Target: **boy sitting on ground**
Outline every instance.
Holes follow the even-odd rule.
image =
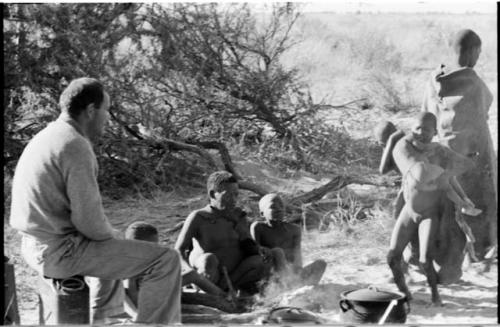
[[[293,273],[299,275],[301,280],[304,285],[314,285],[318,284],[326,268],[326,262],[322,260],[317,260],[302,268],[301,237],[301,228],[297,225],[283,221],[285,212],[285,208],[281,198],[278,194],[272,193],[264,196],[259,202],[259,208],[261,216],[266,220],[264,222],[260,221],[255,222],[250,226],[252,238],[262,247],[274,250],[279,248],[283,250],[286,261],[290,266]]]

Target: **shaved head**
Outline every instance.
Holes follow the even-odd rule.
[[[481,48],[481,40],[479,36],[473,31],[469,29],[463,29],[456,33],[452,41],[452,45],[453,49],[458,56],[458,64],[462,67],[474,67],[478,59]]]
[[[474,48],[481,47],[481,40],[479,36],[473,31],[469,29],[463,29],[456,33],[452,41],[452,47],[458,55],[462,51],[468,49]]]
[[[415,116],[415,118],[414,122],[417,123],[421,124],[428,123],[435,129],[437,128],[437,121],[436,117],[433,113],[429,112],[420,112],[419,114]]]

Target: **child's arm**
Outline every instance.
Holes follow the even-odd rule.
[[[474,161],[470,158],[463,155],[445,146],[439,146],[440,155],[445,158],[447,163],[445,169],[448,174],[453,176],[457,176],[462,174],[467,171],[473,169],[475,165]]]
[[[394,149],[396,143],[404,136],[404,132],[400,130],[397,130],[397,131],[391,134],[388,139],[382,155],[381,160],[379,167],[379,173],[381,174],[385,174],[389,172],[389,171],[395,167],[389,162],[393,162],[392,153]]]
[[[456,177],[455,176],[451,176],[449,180],[450,184],[455,191],[462,199],[466,199],[468,198],[465,192],[459,183]]]

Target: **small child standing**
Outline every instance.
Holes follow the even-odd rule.
[[[469,158],[461,155],[446,147],[434,142],[422,142],[421,138],[423,134],[428,132],[433,135],[437,135],[437,121],[435,116],[431,113],[425,113],[420,116],[425,116],[429,124],[413,124],[412,132],[412,145],[422,154],[416,158],[416,162],[407,169],[403,174],[404,183],[409,183],[412,188],[421,191],[428,191],[441,190],[445,191],[447,197],[459,207],[462,213],[472,216],[477,216],[483,211],[476,208],[473,202],[468,198],[456,177],[458,175],[473,167],[473,161]],[[435,151],[441,151],[446,157],[451,159],[445,168],[435,164],[431,164],[428,158]],[[428,127],[429,131],[422,131]]]
[[[128,226],[125,232],[125,238],[131,240],[145,241],[149,242],[158,243],[159,241],[159,234],[157,229],[152,225],[148,223],[141,221],[136,221]],[[138,295],[141,282],[141,278],[131,278],[123,281],[125,290],[125,302],[126,312],[134,318],[137,313]]]

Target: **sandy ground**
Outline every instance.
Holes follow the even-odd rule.
[[[391,273],[385,261],[385,254],[393,221],[384,210],[375,210],[371,218],[363,222],[356,222],[347,226],[333,225],[326,232],[305,231],[303,237],[303,252],[305,264],[318,258],[324,259],[328,265],[324,276],[319,285],[314,287],[309,286],[281,292],[275,296],[261,298],[260,306],[252,313],[241,315],[225,315],[223,321],[230,324],[249,323],[259,323],[271,306],[287,305],[300,307],[312,311],[324,322],[332,324],[341,322],[342,313],[339,306],[340,292],[372,286],[396,291],[395,285],[390,282]],[[497,261],[495,261],[488,272],[484,272],[484,264],[474,263],[465,269],[461,283],[439,287],[445,306],[437,308],[429,305],[430,295],[424,276],[412,270],[410,274],[413,280],[409,285],[414,297],[406,324],[497,324]],[[123,228],[133,220],[147,220],[157,225],[164,238],[165,244],[172,244],[175,240],[176,234],[166,235],[166,230],[185,218],[190,211],[203,206],[206,200],[202,192],[188,198],[180,192],[163,194],[153,199],[136,198],[118,202],[105,201],[106,212],[116,227]],[[7,253],[15,264],[18,302],[22,325],[38,325],[38,311],[34,272],[25,265],[19,255],[19,237],[6,225],[4,243]],[[245,176],[252,176],[256,179],[263,180],[275,190],[286,192],[306,191],[318,186],[326,181],[302,175],[288,180],[278,179],[272,169],[263,169],[258,164],[237,162],[237,166]],[[373,188],[359,187],[350,187],[351,192],[360,194],[365,193],[387,198],[392,196]],[[257,204],[248,202],[249,210],[255,210]]]

